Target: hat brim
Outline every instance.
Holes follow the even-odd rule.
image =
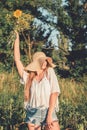
[[[32,62],[23,69],[26,71],[30,71],[37,72],[39,69],[40,71],[40,67],[38,62],[36,61],[34,61]]]
[[[38,60],[46,60],[47,61],[49,65],[47,65],[53,68],[57,67],[56,66],[53,62],[52,58],[50,57],[45,56],[47,57],[42,57]]]
[[[23,69],[26,71],[31,71],[36,72],[40,70],[41,69],[40,62],[39,64],[38,60],[32,62]],[[48,57],[42,57],[41,59],[47,60],[48,63],[50,67],[54,68],[55,67],[57,66],[52,62],[52,58]]]

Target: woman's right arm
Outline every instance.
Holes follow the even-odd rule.
[[[18,32],[14,32],[16,33],[16,39],[14,45],[14,58],[16,65],[16,66],[18,70],[19,75],[22,77],[24,67],[20,59],[20,53],[19,40],[19,36]]]

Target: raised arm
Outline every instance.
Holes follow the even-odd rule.
[[[19,41],[19,36],[18,32],[14,32],[16,33],[16,39],[14,45],[14,58],[18,72],[21,77],[22,77],[23,71],[24,68],[22,63],[20,59],[20,54]]]

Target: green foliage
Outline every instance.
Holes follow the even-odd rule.
[[[13,49],[13,44],[16,37],[15,36],[14,29],[15,31],[15,29],[20,31],[20,32],[25,30],[27,30],[25,29],[30,30],[30,19],[32,22],[32,19],[30,13],[26,11],[24,12],[22,12],[22,17],[19,18],[19,17],[16,18],[17,15],[14,16],[15,11],[17,7],[17,6],[20,6],[20,1],[19,0],[17,1],[13,0],[15,1],[11,1],[7,0],[9,1],[0,1],[1,8],[0,9],[0,26],[1,24],[0,33],[0,38],[1,36],[0,41],[0,69],[1,67],[0,71],[5,71],[3,70],[10,71],[11,73],[11,69],[14,64]],[[22,50],[22,55],[25,52],[23,47]],[[25,40],[22,40],[22,44],[25,44],[23,41]],[[15,9],[15,4],[18,4],[16,7]],[[24,60],[25,56],[25,54],[23,58]],[[21,1],[21,4],[25,3],[24,2],[22,3]],[[18,9],[19,8],[21,7],[18,7]],[[17,25],[20,24],[19,26]],[[22,46],[24,45],[20,45]],[[19,13],[20,15],[20,12]],[[23,38],[23,35],[22,36]],[[26,49],[27,51],[27,48]]]
[[[60,105],[59,103],[60,109],[59,113],[57,113],[61,127],[61,130],[63,130],[67,128],[67,129],[70,128],[73,130],[86,130],[87,128],[87,115],[86,111],[87,107],[87,90],[86,88],[87,82],[86,80],[87,76],[83,76],[85,77],[82,79],[81,78],[81,82],[77,82],[73,79],[69,80],[71,79],[59,79],[59,83],[61,90],[61,94],[59,98],[60,100]]]
[[[71,103],[64,100],[61,101],[60,106],[60,112],[58,114],[59,121],[61,126],[61,130],[63,130],[67,128],[70,128],[74,130],[82,130],[80,129],[85,130],[86,130],[87,126],[86,128],[87,124],[87,115],[86,111],[87,109],[87,105],[85,104],[87,104],[85,100],[83,99],[85,98],[81,99],[85,101],[84,102],[82,101],[79,105],[75,106]]]
[[[81,77],[85,73],[86,75],[87,67],[87,49],[85,49],[86,44],[87,40],[86,35],[86,23],[87,19],[86,6],[86,0],[82,1],[80,0],[74,1],[76,0],[70,1],[66,1],[67,4],[64,6],[62,6],[62,0],[51,1],[49,0],[48,1],[44,0],[40,1],[41,0],[33,0],[35,1],[29,0],[21,0],[23,1],[17,0],[9,0],[3,1],[1,0],[0,3],[0,28],[0,66],[1,70],[0,71],[11,71],[12,66],[14,65],[13,56],[13,45],[15,37],[14,32],[13,32],[15,25],[18,30],[19,26],[22,30],[22,27],[26,29],[24,29],[24,35],[25,33],[27,37],[29,33],[30,34],[31,42],[35,43],[35,42],[40,44],[41,47],[42,43],[46,42],[47,38],[44,41],[43,35],[42,37],[43,32],[40,27],[41,26],[37,27],[40,28],[39,33],[35,33],[37,32],[36,28],[32,29],[32,25],[30,29],[28,25],[29,24],[25,24],[26,22],[29,23],[29,19],[28,15],[30,14],[39,19],[43,22],[57,29],[60,33],[60,37],[59,40],[62,41],[58,43],[59,47],[59,49],[57,53],[53,55],[54,61],[57,63],[58,67],[59,72],[60,70],[60,75],[64,75],[65,77],[75,77],[73,78]],[[21,39],[21,50],[22,60],[25,61],[28,57],[28,45],[25,45],[25,40],[22,33],[20,33]],[[42,8],[47,10],[52,15],[57,17],[57,23],[53,23],[51,20],[47,21],[46,17],[42,16],[42,14],[36,10],[40,7],[42,7]],[[25,19],[21,19],[22,17],[18,18],[14,18],[13,15],[16,10],[20,10],[23,12],[23,18]],[[34,52],[34,50],[41,50],[34,43],[31,52]],[[69,53],[69,43],[68,38],[72,44],[71,50]],[[18,24],[19,18],[20,19],[25,21],[23,23],[19,22],[21,24]],[[66,55],[65,52],[65,47],[67,42],[67,46]],[[80,51],[81,56],[79,57],[78,51]],[[73,61],[76,65],[74,67],[72,64]],[[74,51],[76,51],[74,56],[73,50]],[[65,75],[65,71],[67,71],[66,76]],[[51,56],[52,52],[50,52]],[[27,29],[28,26],[28,31]],[[67,67],[68,64],[68,69]],[[68,70],[65,69],[67,68]]]
[[[20,122],[21,124],[24,120],[24,116],[23,101],[23,86],[19,85],[18,80],[17,81],[18,76],[15,75],[14,77],[13,74],[11,74],[7,77],[8,76],[4,75],[1,76],[2,82],[0,85],[1,85],[0,87],[1,91],[0,96],[0,119],[1,117],[0,122],[0,126],[3,126],[5,130],[6,125],[8,128],[8,126],[12,127],[14,126],[18,127],[20,126]],[[11,128],[8,129],[11,130]]]
[[[70,74],[71,76],[72,77],[79,81],[81,80],[81,74],[83,77],[83,71],[82,62],[80,61],[76,61],[74,65],[71,66]]]

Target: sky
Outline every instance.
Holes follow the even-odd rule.
[[[40,20],[39,19],[35,18],[34,23],[36,25],[36,27],[39,27],[40,26],[41,27],[41,31],[44,31],[43,36],[46,37],[47,35],[50,31],[51,30],[51,33],[50,36],[49,36],[46,44],[49,44],[49,42],[52,42],[53,45],[56,47],[58,46],[58,36],[59,36],[59,31],[55,29],[55,28],[46,23],[44,23]],[[49,13],[48,11],[42,8],[39,8],[38,11],[40,11],[40,13],[42,13],[42,16],[46,18],[46,21],[50,21],[50,22],[53,22],[54,24],[57,23],[57,17],[56,16],[52,16],[52,14]],[[45,30],[45,31],[44,30]]]
[[[44,31],[43,36],[45,37],[50,31],[51,30],[50,36],[49,36],[47,41],[46,44],[46,45],[50,45],[48,44],[51,42],[55,49],[58,49],[58,39],[60,36],[60,32],[55,28],[46,23],[44,23],[39,19],[35,18],[34,23],[38,29],[39,25],[41,28],[40,27],[41,31]],[[54,16],[45,9],[41,7],[37,10],[41,13],[42,13],[42,16],[46,18],[46,21],[49,21],[55,24],[57,23],[57,18],[58,17]],[[63,1],[62,5],[65,5],[65,3],[66,5],[65,0],[61,0]]]
[[[47,35],[47,33],[48,35],[51,30],[51,32],[48,38],[46,43],[44,44],[47,46],[49,46],[49,43],[52,43],[52,47],[53,45],[55,49],[58,49],[58,45],[59,41],[58,41],[60,38],[60,33],[57,29],[53,27],[49,24],[48,24],[45,22],[43,22],[39,19],[35,18],[34,23],[38,29],[39,25],[41,28],[40,27],[41,31],[44,31],[43,35],[44,39]],[[46,18],[46,21],[50,22],[49,21],[55,24],[59,21],[56,20],[58,20],[56,16],[54,16],[45,9],[41,7],[37,10],[41,13],[42,13],[42,16]],[[70,52],[72,50],[71,47],[72,49],[72,44],[69,38],[68,40],[69,48]],[[66,4],[65,0],[62,0],[62,6],[66,5],[67,3]],[[87,44],[85,47],[87,48]]]

